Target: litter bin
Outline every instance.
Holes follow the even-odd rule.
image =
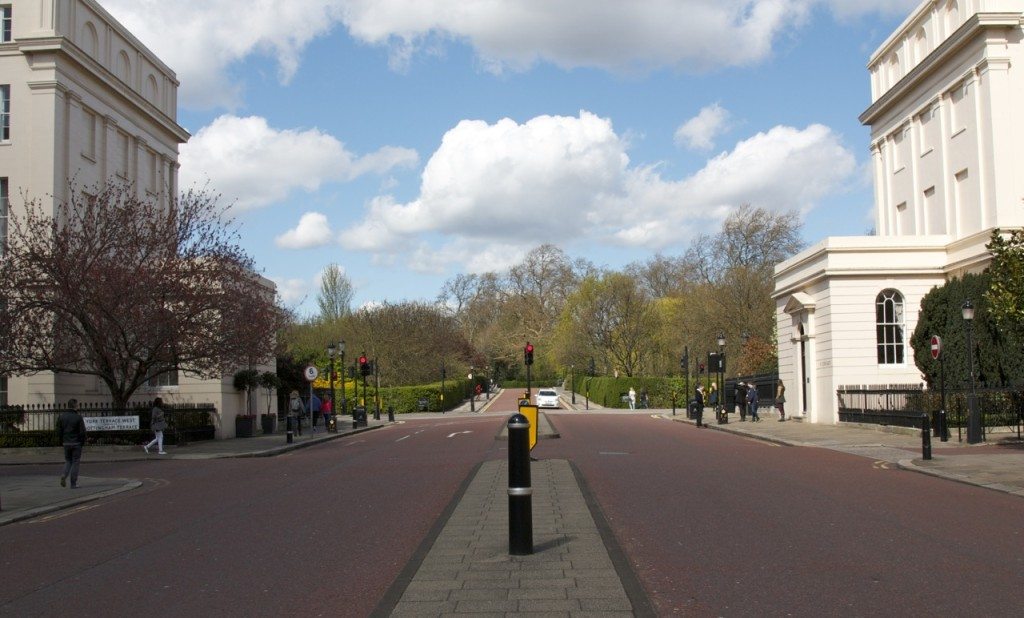
[[[690,399],[687,404],[687,418],[692,419],[696,418],[697,408],[697,401],[694,399]]]
[[[365,406],[356,406],[353,410],[353,427],[368,426],[367,413]]]
[[[428,403],[429,403],[427,398],[419,398],[417,404],[419,412],[426,412],[428,409]]]

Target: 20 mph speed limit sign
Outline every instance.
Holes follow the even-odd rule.
[[[934,360],[939,360],[941,353],[941,339],[938,335],[930,337],[930,349],[931,355]]]
[[[312,382],[316,380],[319,374],[318,369],[314,366],[310,365],[305,368],[304,372],[304,376],[307,381]]]

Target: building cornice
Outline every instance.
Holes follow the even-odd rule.
[[[190,134],[156,106],[117,78],[105,67],[78,47],[66,37],[57,37],[27,38],[17,40],[18,48],[29,60],[30,66],[36,67],[33,61],[34,57],[41,57],[49,54],[67,59],[92,76],[112,92],[116,93],[137,109],[144,111],[155,123],[180,143],[188,142]],[[44,85],[55,80],[39,80],[29,82],[30,87],[37,83]],[[57,65],[51,65],[54,70],[59,72]]]
[[[859,117],[861,123],[869,126],[873,124],[899,100],[926,78],[939,66],[947,62],[950,57],[974,40],[985,31],[1012,28],[1020,28],[1022,24],[1022,14],[1014,12],[994,13],[978,13],[970,17],[957,30],[863,112]],[[877,61],[874,57],[870,66]]]

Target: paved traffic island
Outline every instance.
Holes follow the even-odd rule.
[[[566,460],[545,460],[532,462],[534,554],[522,556],[509,556],[508,462],[494,460],[483,463],[461,496],[454,498],[457,504],[438,534],[425,542],[426,551],[416,556],[406,570],[414,575],[400,576],[374,615],[439,615],[451,613],[511,614],[520,613],[551,613],[560,615],[591,613],[613,616],[653,615],[650,605],[601,516],[592,500],[588,500],[572,467]]]

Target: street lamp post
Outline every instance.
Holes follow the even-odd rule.
[[[969,360],[970,390],[968,397],[968,415],[967,440],[969,444],[974,444],[982,441],[982,424],[977,405],[974,363],[973,328],[974,310],[972,302],[968,298],[962,305],[962,316],[967,326],[967,351]]]
[[[330,366],[329,369],[329,389],[331,402],[333,407],[335,397],[334,396],[334,375],[335,369],[334,360],[336,348],[334,344],[330,343],[327,347],[327,352],[329,359]]]
[[[470,366],[468,375],[469,385],[469,396],[470,400],[471,412],[475,412],[475,397],[476,395],[473,381],[474,367]]]
[[[722,423],[726,422],[724,400],[725,396],[724,381],[724,349],[726,342],[725,333],[720,331],[717,338],[719,353],[717,370],[718,376],[718,422]]]
[[[596,368],[594,358],[590,356],[589,360],[588,369],[587,373],[591,380],[588,379],[585,394],[585,398],[586,410],[589,410],[589,388],[592,378],[596,375]]]
[[[441,383],[440,404],[441,410],[444,415],[445,412],[444,401],[445,391],[445,387],[446,369],[443,361],[442,360],[441,369]]]
[[[571,401],[572,405],[576,405],[575,392],[575,375],[574,364],[570,366],[571,376]]]
[[[341,340],[338,344],[338,348],[340,356],[341,380],[342,380],[341,387],[341,407],[342,415],[346,415],[347,413],[346,387],[345,368],[345,341]]]

